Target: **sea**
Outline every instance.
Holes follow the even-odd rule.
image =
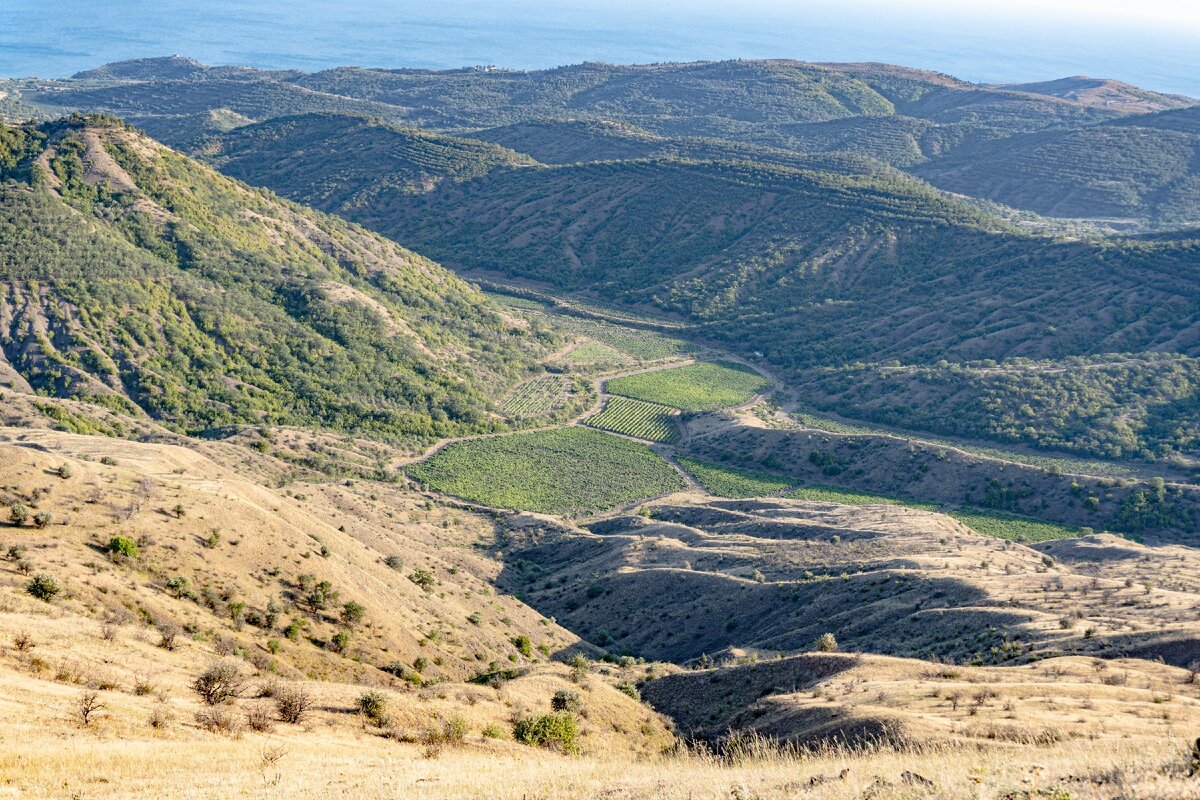
[[[61,77],[114,60],[173,54],[186,55],[210,64],[240,64],[272,69],[316,70],[346,65],[392,68],[450,68],[485,65],[516,69],[539,69],[583,62],[650,63],[739,58],[785,58],[812,61],[881,61],[935,70],[979,83],[1024,82],[1080,75],[1118,79],[1150,89],[1200,97],[1200,3],[1180,3],[1178,20],[1139,24],[1037,11],[1037,4],[1021,3],[1005,13],[1002,0],[956,4],[869,0],[641,0],[491,0],[272,0],[0,0],[0,77]]]

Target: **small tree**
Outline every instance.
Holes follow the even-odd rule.
[[[75,707],[76,717],[82,727],[89,727],[94,720],[97,714],[106,707],[99,699],[98,691],[90,690],[85,690],[78,699]]]
[[[838,649],[838,644],[835,636],[831,633],[824,633],[816,639],[814,645],[816,650],[820,652],[836,652]]]
[[[53,576],[45,573],[41,573],[30,580],[26,587],[27,593],[44,602],[50,602],[61,590],[61,588]]]
[[[242,694],[245,688],[245,680],[237,664],[230,662],[219,662],[211,665],[193,682],[192,687],[205,703],[212,705],[220,704],[238,697]]]
[[[334,589],[330,581],[323,580],[314,584],[307,592],[305,597],[305,601],[312,611],[321,611],[327,609],[330,604],[336,601],[338,594]]]

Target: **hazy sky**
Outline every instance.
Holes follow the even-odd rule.
[[[269,68],[319,69],[341,65],[445,68],[486,63],[515,68],[543,68],[589,60],[621,63],[769,57],[817,61],[883,61],[942,71],[975,82],[1025,82],[1081,74],[1125,80],[1152,89],[1200,95],[1200,0],[895,0],[468,0],[119,0],[0,0],[0,76],[62,76],[112,60],[179,53],[213,64],[244,64]]]

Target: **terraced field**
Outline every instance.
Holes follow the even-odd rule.
[[[770,387],[770,382],[751,368],[730,362],[717,361],[701,363],[616,378],[607,383],[607,392],[694,412],[710,411],[736,406],[751,400],[754,396]]]
[[[689,458],[680,457],[676,460],[710,493],[719,497],[730,498],[747,498],[773,495],[783,491],[794,485],[795,481],[779,476],[761,472],[734,468]]]
[[[517,421],[533,419],[550,415],[564,407],[571,399],[575,390],[573,378],[560,375],[547,375],[527,382],[515,388],[502,404],[500,409],[505,416]]]
[[[585,420],[589,426],[656,442],[669,443],[675,441],[678,436],[678,428],[673,418],[679,414],[678,409],[615,395],[608,399],[602,412]]]
[[[685,488],[684,480],[668,463],[644,445],[584,427],[574,426],[527,433],[465,440],[448,445],[426,461],[409,467],[409,475],[438,491],[494,507],[567,515],[587,515]]]
[[[949,515],[966,525],[977,533],[1023,543],[1035,543],[1068,538],[1075,538],[1084,534],[1079,529],[1033,519],[1016,515],[980,509],[960,509],[949,512]]]
[[[933,511],[938,509],[937,504],[928,503],[885,495],[866,493],[818,484],[814,484],[796,489],[783,496],[792,499],[807,500],[821,502],[830,502],[848,505],[896,505]]]

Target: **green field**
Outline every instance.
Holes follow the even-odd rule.
[[[979,534],[1025,543],[1036,543],[1058,539],[1079,537],[1081,532],[1076,528],[1010,514],[980,509],[960,509],[949,512],[950,516],[961,522]]]
[[[688,353],[692,349],[687,342],[658,332],[601,321],[562,314],[545,313],[541,314],[531,313],[530,317],[547,325],[562,334],[597,341],[631,357],[637,361],[655,361]]]
[[[586,420],[587,425],[597,428],[653,441],[668,443],[674,441],[678,435],[678,429],[672,417],[679,415],[677,410],[664,406],[632,399],[621,396],[610,396],[602,411]]]
[[[938,510],[936,504],[904,499],[891,496],[871,494],[817,484],[814,484],[796,489],[784,496],[793,499],[838,503],[849,505],[873,505],[880,504],[897,505],[926,510]]]
[[[732,498],[747,498],[777,494],[796,484],[794,480],[766,473],[729,467],[689,458],[679,457],[678,462],[710,493],[719,497]]]
[[[644,445],[578,426],[520,434],[467,440],[450,444],[426,461],[409,467],[411,476],[441,492],[490,506],[557,514],[586,514],[614,508],[686,487],[682,479],[670,465]]]
[[[607,392],[690,411],[710,411],[740,405],[771,386],[770,382],[751,368],[728,362],[707,362],[615,378],[607,383]]]
[[[580,343],[563,357],[563,361],[571,367],[583,369],[597,369],[604,370],[627,366],[636,363],[633,357],[604,343],[589,339]]]
[[[569,399],[573,384],[572,378],[559,375],[546,375],[527,382],[517,387],[502,403],[500,409],[508,418],[515,420],[525,420],[549,415],[563,406]]]

